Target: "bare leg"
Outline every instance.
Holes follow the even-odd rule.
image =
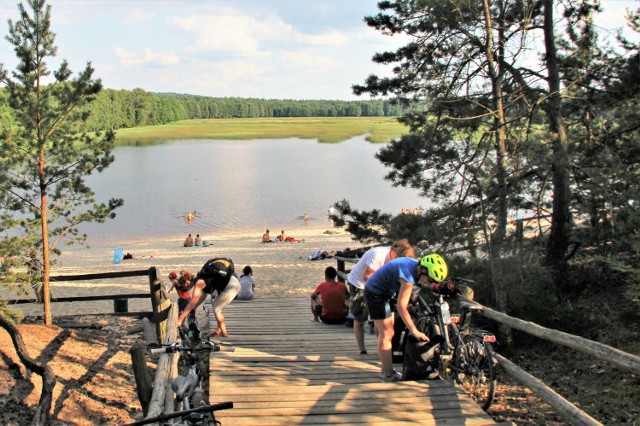
[[[229,336],[228,335],[225,322],[225,319],[221,312],[215,312],[214,310],[214,315],[218,326],[215,332],[218,335],[225,337]]]
[[[381,320],[374,320],[374,323],[378,332],[378,352],[380,361],[381,361],[383,373],[387,376],[391,376],[393,374],[392,351],[392,340],[394,333],[393,324],[394,322],[392,317]]]
[[[318,322],[320,321],[316,311],[316,307],[318,304],[317,300],[312,298],[311,299],[311,309],[313,316],[313,321]]]
[[[353,325],[355,339],[359,348],[360,352],[366,351],[365,347],[364,332],[364,325],[363,323],[359,321],[354,319],[354,327]]]

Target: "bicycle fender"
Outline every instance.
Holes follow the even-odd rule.
[[[196,388],[198,378],[194,375],[190,374],[187,376],[179,376],[172,381],[172,388],[176,395],[176,399],[180,400],[180,401],[194,389]]]

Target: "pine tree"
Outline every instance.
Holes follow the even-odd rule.
[[[84,242],[86,235],[80,235],[76,225],[85,222],[102,222],[115,216],[114,210],[123,204],[122,199],[112,199],[107,203],[95,203],[94,193],[84,179],[94,172],[100,172],[112,163],[113,133],[99,134],[77,133],[81,123],[88,117],[82,111],[102,88],[101,80],[92,78],[94,70],[89,63],[75,78],[64,59],[52,74],[46,62],[56,56],[55,34],[50,30],[51,7],[43,0],[28,0],[28,9],[22,4],[18,4],[19,18],[16,22],[9,20],[9,34],[6,39],[13,45],[19,63],[11,75],[0,65],[0,79],[6,86],[9,93],[9,103],[20,129],[9,136],[4,135],[0,149],[0,201],[2,208],[0,229],[7,234],[2,242],[2,250],[23,265],[38,269],[33,279],[41,282],[45,324],[52,324],[50,304],[49,279],[53,255],[59,254],[58,244],[63,241],[70,244]]]

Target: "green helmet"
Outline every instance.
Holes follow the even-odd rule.
[[[448,272],[448,268],[446,263],[442,257],[437,254],[433,253],[423,257],[420,262],[420,265],[426,268],[428,272],[429,277],[435,281],[440,282],[444,280],[447,276]]]

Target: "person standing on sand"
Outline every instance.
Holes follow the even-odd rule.
[[[235,268],[232,260],[228,258],[214,258],[207,261],[195,277],[195,284],[191,301],[178,318],[177,326],[179,327],[190,312],[194,311],[206,300],[207,296],[216,291],[217,295],[212,304],[213,312],[218,326],[216,330],[209,335],[228,337],[223,311],[239,293],[241,286],[239,281],[235,274]]]

